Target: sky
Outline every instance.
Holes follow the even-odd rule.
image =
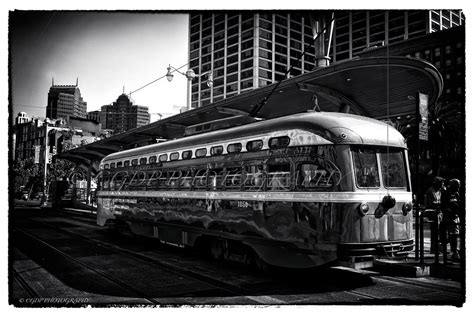
[[[177,108],[186,106],[187,83],[185,77],[176,73],[172,82],[168,82],[164,76],[170,63],[175,68],[187,69],[188,55],[188,16],[185,11],[174,13],[145,13],[110,11],[85,12],[45,11],[10,11],[9,25],[12,116],[16,117],[20,111],[26,112],[29,117],[45,117],[47,96],[54,77],[54,85],[74,85],[78,79],[78,85],[88,111],[99,110],[101,106],[113,103],[124,90],[127,94],[159,78],[156,82],[132,94],[132,99],[136,105],[148,106],[152,121],[159,119],[158,112],[164,117],[177,112]]]

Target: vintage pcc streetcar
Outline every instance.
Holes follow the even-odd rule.
[[[134,234],[156,238],[162,242],[183,247],[190,246],[207,248],[214,257],[287,267],[310,267],[343,262],[367,266],[375,256],[403,256],[413,249],[413,219],[406,143],[401,134],[394,128],[380,121],[350,114],[325,112],[307,112],[213,131],[212,122],[187,128],[187,137],[111,154],[102,160],[98,201],[97,225],[129,228]]]

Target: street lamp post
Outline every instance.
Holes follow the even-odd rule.
[[[67,130],[66,128],[56,127],[53,126],[49,127],[48,124],[47,120],[45,119],[44,123],[45,127],[45,137],[44,156],[44,160],[43,181],[43,197],[42,206],[47,206],[48,199],[47,192],[47,173],[48,169],[49,153],[49,139],[48,135],[50,131],[54,130],[61,131]],[[55,154],[54,152],[53,155]]]
[[[49,148],[48,143],[48,124],[46,119],[44,123],[45,127],[45,137],[44,156],[44,160],[43,187],[43,194],[42,198],[43,200],[42,204],[43,206],[47,206],[48,197],[46,196],[47,192],[47,176],[48,156],[48,152]]]
[[[212,72],[206,72],[202,74],[197,74],[191,69],[188,70],[184,73],[175,68],[170,65],[167,68],[167,72],[166,77],[169,82],[171,82],[172,81],[174,76],[173,73],[175,71],[182,75],[184,75],[187,79],[187,110],[191,110],[191,101],[192,89],[191,85],[192,81],[195,77],[200,77],[206,75],[207,75],[207,79],[206,82],[208,87],[211,88],[213,85],[213,77]]]

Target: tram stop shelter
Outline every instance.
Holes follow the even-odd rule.
[[[98,167],[101,159],[112,153],[158,142],[183,137],[187,127],[206,122],[237,116],[243,119],[253,116],[263,119],[269,119],[310,110],[330,111],[351,113],[378,119],[382,119],[415,114],[417,96],[419,92],[429,96],[428,106],[434,104],[441,94],[443,85],[442,76],[434,66],[423,60],[404,57],[372,57],[349,60],[314,70],[314,71],[226,99],[154,122],[105,139],[58,154],[57,158],[70,160],[86,170],[88,175],[88,191],[90,187],[90,178],[98,173]]]

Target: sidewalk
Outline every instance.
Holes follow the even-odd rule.
[[[375,261],[374,265],[374,269],[387,273],[410,277],[421,277],[428,276],[445,279],[451,279],[460,281],[465,279],[465,266],[460,262],[456,262],[452,261],[448,245],[448,253],[446,262],[444,263],[442,249],[439,249],[438,258],[438,264],[435,260],[435,254],[430,252],[431,243],[430,236],[430,229],[428,223],[423,224],[424,232],[423,236],[424,241],[423,246],[423,264],[420,254],[416,260],[415,251],[411,252],[405,260],[401,259],[396,260],[386,259],[380,259]]]

